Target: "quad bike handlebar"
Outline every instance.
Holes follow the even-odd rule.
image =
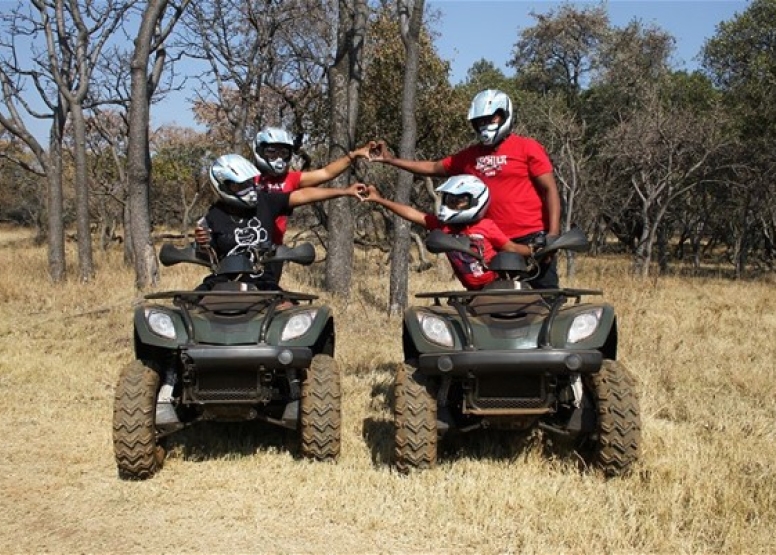
[[[533,253],[530,257],[526,258],[516,253],[508,252],[500,252],[487,263],[476,249],[472,249],[470,239],[464,236],[453,236],[438,229],[430,231],[425,242],[428,251],[435,254],[454,252],[460,252],[472,256],[479,261],[488,269],[494,271],[502,276],[513,275],[524,279],[531,275],[539,263],[560,250],[569,250],[575,252],[586,252],[589,248],[589,244],[582,230],[578,228],[573,228],[550,242],[541,241],[542,244],[531,245]]]
[[[254,247],[242,253],[226,256],[219,261],[213,248],[190,245],[183,247],[177,247],[168,242],[161,246],[159,257],[160,262],[165,266],[170,266],[181,263],[190,263],[209,267],[214,274],[255,273],[257,268],[271,262],[292,262],[302,265],[311,265],[315,260],[315,249],[311,243],[306,242],[293,247],[288,247],[284,245],[273,245],[268,248]]]

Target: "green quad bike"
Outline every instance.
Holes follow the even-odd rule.
[[[160,262],[166,266],[185,262],[210,266],[214,275],[224,280],[211,290],[171,291],[145,295],[145,302],[134,311],[134,361],[122,369],[115,394],[113,418],[113,445],[120,478],[139,480],[150,478],[161,468],[165,454],[162,439],[201,420],[223,422],[261,420],[287,429],[303,457],[318,460],[336,460],[340,451],[341,421],[341,375],[334,359],[335,333],[332,311],[328,306],[312,304],[318,296],[284,291],[259,291],[254,286],[236,280],[243,273],[255,274],[268,262],[293,262],[309,266],[316,258],[312,245],[306,243],[293,248],[281,246],[229,256],[217,263],[211,251],[206,261],[193,246],[180,249],[166,243],[160,251]]]
[[[617,359],[617,323],[612,305],[581,302],[583,296],[601,295],[602,291],[578,289],[531,289],[527,282],[543,259],[563,249],[580,252],[589,247],[583,233],[575,228],[543,247],[539,247],[528,261],[516,253],[500,252],[491,260],[489,267],[499,278],[481,291],[447,291],[416,294],[417,298],[433,300],[429,306],[411,306],[406,310],[403,322],[404,363],[399,367],[395,379],[394,425],[395,429],[394,455],[397,469],[404,473],[413,468],[432,468],[437,462],[438,440],[450,432],[468,432],[485,428],[526,431],[538,428],[561,436],[576,449],[587,465],[600,468],[607,477],[626,474],[638,458],[641,423],[634,378]],[[468,238],[449,236],[436,229],[426,239],[427,250],[434,253],[463,252],[482,258],[470,249]]]

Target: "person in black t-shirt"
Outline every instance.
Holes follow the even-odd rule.
[[[209,171],[210,182],[217,199],[194,230],[195,241],[199,246],[212,248],[219,260],[229,255],[248,252],[255,247],[269,247],[272,243],[272,235],[276,218],[281,215],[288,215],[293,207],[344,196],[352,196],[360,199],[366,188],[360,184],[355,184],[345,189],[325,188],[306,188],[287,193],[275,193],[263,192],[255,187],[261,172],[249,161],[238,154],[227,154],[216,159]],[[259,273],[241,277],[240,281],[251,283],[261,290],[279,290],[278,280],[273,271],[272,264],[266,264]],[[206,276],[199,289],[210,289],[218,282],[226,281],[226,276]]]

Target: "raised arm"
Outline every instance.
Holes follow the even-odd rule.
[[[344,189],[338,188],[320,188],[314,187],[302,189],[298,189],[289,194],[289,206],[294,207],[346,196],[351,196],[357,198],[363,198],[358,194],[362,194],[366,191],[366,187],[362,184],[356,183]]]
[[[383,206],[397,215],[406,220],[424,227],[426,227],[426,214],[418,210],[413,207],[392,201],[381,196],[381,195],[374,185],[366,186],[366,195],[360,195],[363,200],[369,202],[374,202]]]
[[[448,175],[443,165],[441,160],[431,161],[400,159],[393,156],[384,141],[378,141],[375,148],[371,149],[369,160],[390,165],[412,173],[417,175],[435,177],[445,177]]]
[[[371,142],[333,161],[323,168],[302,172],[300,183],[300,188],[316,187],[341,175],[353,162],[359,158],[368,158],[370,154],[370,150],[374,148],[376,142]]]

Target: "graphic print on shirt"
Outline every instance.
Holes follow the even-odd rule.
[[[234,234],[235,246],[228,253],[228,255],[243,253],[249,253],[251,262],[256,263],[254,255],[251,251],[251,247],[258,247],[269,242],[269,232],[262,224],[260,219],[256,217],[252,217],[246,223],[244,227],[235,227]],[[251,274],[254,278],[263,275],[263,270],[257,274]]]
[[[481,277],[486,271],[481,262],[472,255],[460,252],[452,252],[447,254],[449,260],[459,275],[471,275],[475,277]],[[469,238],[472,249],[475,250],[482,256],[484,252],[484,236],[477,234],[474,234],[465,236]]]
[[[280,193],[284,191],[285,180],[275,181],[270,181],[265,179],[261,179],[259,183],[260,189],[264,192],[276,193]]]
[[[475,170],[485,176],[492,177],[501,171],[501,168],[507,164],[507,155],[484,155],[476,158]]]

